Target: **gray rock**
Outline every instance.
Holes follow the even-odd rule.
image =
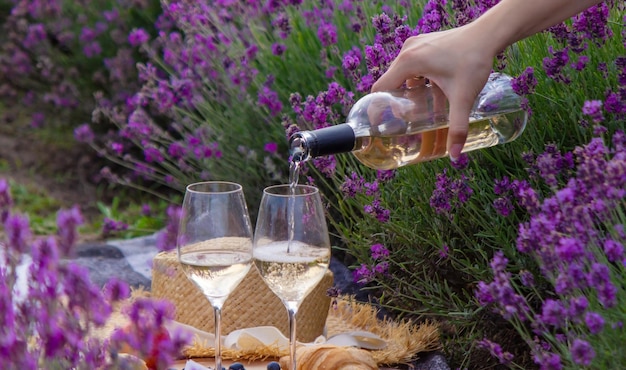
[[[136,288],[142,286],[146,288],[150,288],[150,280],[143,275],[138,273],[133,269],[125,258],[123,253],[116,247],[106,244],[92,244],[80,246],[77,251],[75,256],[72,261],[88,269],[92,282],[101,287],[105,285],[113,276],[126,282],[131,286]]]
[[[412,370],[451,370],[444,356],[439,352],[432,352],[414,362],[413,364]]]

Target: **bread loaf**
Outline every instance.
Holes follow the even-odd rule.
[[[323,345],[305,346],[299,346],[296,352],[297,366],[297,370],[378,370],[378,366],[371,355],[369,351],[353,347],[346,347],[321,344]],[[283,356],[279,361],[281,368],[286,369],[290,368],[291,361],[290,356]]]

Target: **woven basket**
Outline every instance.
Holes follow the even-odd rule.
[[[222,310],[222,334],[226,335],[234,330],[260,326],[273,326],[279,329],[285,336],[289,335],[288,317],[286,309],[280,300],[266,285],[255,268],[251,268],[248,274],[226,301]],[[184,275],[175,251],[157,253],[153,260],[151,294],[153,298],[167,299],[176,306],[176,321],[189,325],[210,333],[214,332],[214,322],[213,311],[207,299],[193,283]],[[333,283],[333,275],[329,270],[319,284],[304,300],[297,313],[297,340],[310,343],[323,334],[330,303],[330,299],[326,293]]]

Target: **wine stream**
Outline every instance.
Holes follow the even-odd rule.
[[[298,184],[299,174],[300,170],[301,162],[297,160],[292,160],[290,163],[289,173],[290,195],[288,199],[288,240],[287,253],[289,253],[291,244],[294,238],[295,228],[295,202],[296,188]]]

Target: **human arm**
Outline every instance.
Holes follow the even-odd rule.
[[[449,116],[450,126],[447,142],[447,149],[452,160],[459,157],[467,136],[469,115],[475,99],[485,84],[492,68],[494,57],[505,48],[515,42],[539,32],[601,2],[597,0],[503,0],[476,20],[464,26],[448,30],[419,35],[406,40],[398,56],[391,64],[389,68],[372,87],[372,91],[382,91],[398,88],[407,80],[417,76],[425,77],[441,88],[449,102],[450,110]]]

